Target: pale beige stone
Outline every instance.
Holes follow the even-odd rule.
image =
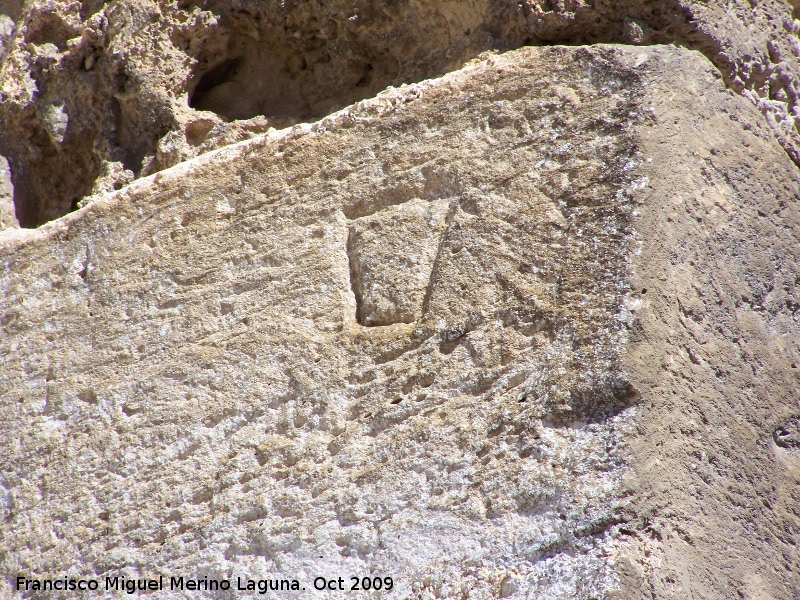
[[[6,596],[15,574],[299,578],[308,589],[297,597],[330,597],[311,588],[315,576],[390,575],[397,584],[390,598],[790,597],[799,582],[795,545],[798,454],[780,438],[798,412],[798,173],[753,104],[726,90],[715,68],[699,53],[673,47],[530,48],[485,58],[440,79],[391,90],[316,123],[273,132],[144,178],[38,230],[0,232],[0,381],[3,452],[0,555]],[[164,593],[158,597],[220,597],[210,593]]]
[[[433,268],[443,244],[443,238],[455,209],[455,199],[442,198],[430,201],[415,199],[357,218],[351,217],[353,223],[349,226],[348,249],[352,285],[357,306],[356,317],[360,324],[367,326],[383,326],[401,323],[413,323],[421,317],[426,294],[430,287]]]
[[[327,598],[339,593],[312,590],[314,577],[392,576],[397,584],[386,598],[794,598],[800,586],[800,381],[800,250],[798,110],[800,40],[797,1],[770,0],[371,2],[149,1],[0,0],[0,155],[0,230],[0,597],[47,597],[13,591],[15,577],[127,577],[298,578],[308,590],[264,597]],[[241,597],[238,593],[167,591],[153,597]],[[497,52],[558,42],[572,45]]]

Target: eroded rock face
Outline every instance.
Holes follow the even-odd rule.
[[[51,433],[54,446],[77,444],[86,463],[40,451],[40,481],[59,505],[82,505],[81,523],[88,535],[43,551],[40,533],[20,523],[8,547],[6,570],[92,568],[100,560],[110,572],[146,563],[220,577],[296,573],[304,578],[345,572],[395,574],[398,596],[427,593],[497,595],[500,588],[556,593],[614,589],[616,579],[605,549],[615,522],[625,450],[619,439],[631,424],[629,386],[617,364],[625,327],[616,317],[625,292],[633,202],[628,192],[632,164],[640,162],[633,133],[639,111],[639,76],[611,50],[558,50],[493,58],[443,80],[372,101],[309,130],[303,128],[221,153],[181,176],[167,175],[101,216],[79,219],[86,232],[50,248],[57,261],[37,264],[22,248],[6,256],[7,346],[32,343],[52,347],[43,353],[11,352],[2,383],[15,407],[4,424],[32,418]],[[47,325],[34,335],[17,306],[33,279],[57,278]],[[26,514],[32,498],[15,478],[6,488],[15,501],[5,517]],[[44,401],[23,391],[32,359],[47,391]],[[16,437],[9,428],[22,456],[45,441],[38,434]],[[101,522],[112,537],[91,541]],[[109,425],[93,433],[83,427],[105,421]],[[40,521],[50,509],[32,507]],[[65,478],[50,484],[53,468]]]
[[[90,0],[37,0],[23,7],[21,0],[0,2],[0,151],[12,164],[17,219],[25,227],[35,227],[74,210],[90,195],[121,188],[135,178],[148,175],[215,148],[302,121],[313,121],[391,86],[415,82],[453,70],[484,51],[554,43],[620,42],[639,45],[674,43],[700,50],[719,68],[728,86],[758,105],[792,159],[800,161],[797,122],[799,23],[791,5],[779,0],[758,3],[633,0],[618,1],[482,0],[474,2],[368,2],[333,1],[289,2],[242,0],[169,1],[123,0],[112,3]]]
[[[624,364],[641,395],[638,435],[631,440],[635,476],[629,480],[641,529],[632,536],[641,553],[652,556],[653,572],[633,559],[630,568],[620,567],[636,580],[649,574],[649,582],[625,597],[663,598],[790,597],[798,587],[798,571],[786,562],[797,560],[798,502],[798,456],[775,444],[774,430],[797,416],[798,404],[798,260],[798,174],[755,112],[718,91],[709,73],[676,61],[652,68],[651,77],[672,82],[669,73],[682,72],[687,103],[670,107],[670,83],[657,85],[651,101],[655,122],[644,138],[643,152],[652,158],[647,195],[634,226],[642,243],[636,259],[627,306],[636,311]],[[780,564],[783,571],[771,579],[767,574]],[[658,149],[671,148],[668,158]]]
[[[718,70],[699,53],[670,46],[532,47],[482,59],[442,78],[387,92],[318,122],[257,137],[148,177],[36,231],[12,230],[2,233],[0,415],[4,453],[0,495],[4,589],[10,595],[16,574],[148,577],[171,573],[200,578],[298,578],[309,589],[296,597],[328,597],[312,589],[313,578],[373,574],[394,577],[393,598],[663,598],[790,597],[800,584],[797,562],[798,454],[776,444],[775,430],[796,416],[798,345],[798,173],[754,104],[727,88]],[[163,597],[212,597],[211,593],[174,593]]]

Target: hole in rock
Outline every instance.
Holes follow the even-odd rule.
[[[776,445],[782,448],[793,450],[800,450],[800,417],[794,417],[789,419],[782,425],[774,430],[773,435],[773,439]]]
[[[449,205],[446,200],[425,201],[414,199],[353,220],[350,228],[347,247],[350,268],[351,286],[356,302],[356,321],[363,326],[371,327],[413,322],[420,317],[435,258],[438,253],[448,220]]]
[[[240,103],[246,99],[232,91],[242,86],[234,82],[241,60],[235,58],[226,60],[203,75],[200,79],[190,99],[190,107],[200,110],[208,110],[223,115],[229,119],[248,118],[254,115],[237,116],[239,112],[238,108]]]
[[[189,100],[191,108],[213,112],[229,121],[244,120],[259,116],[267,117],[278,127],[322,117],[350,104],[375,95],[389,85],[404,82],[399,61],[390,50],[366,45],[352,47],[347,53],[322,37],[322,31],[311,31],[297,37],[290,31],[267,27],[255,39],[248,35],[234,34],[229,41],[225,59],[193,77],[196,83]],[[419,80],[425,77],[421,75],[409,79]]]
[[[187,85],[190,107],[213,112],[227,120],[243,120],[261,116],[278,121],[274,125],[321,118],[340,108],[372,96],[391,85],[416,82],[454,70],[485,50],[511,50],[525,45],[586,44],[605,42],[645,44],[675,41],[676,20],[687,21],[678,4],[666,10],[646,4],[630,8],[632,14],[603,5],[574,12],[548,2],[544,11],[532,3],[520,3],[507,0],[479,0],[473,3],[416,3],[385,0],[367,3],[330,2],[282,3],[279,7],[240,0],[207,0],[181,2],[182,9],[188,12],[201,9],[217,15],[224,37],[198,53],[196,65]]]
[[[788,0],[793,9],[793,13],[792,16],[796,19],[800,19],[800,0]]]

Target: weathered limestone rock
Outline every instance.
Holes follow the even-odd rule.
[[[797,368],[800,361],[798,170],[753,102],[728,88],[718,70],[700,53],[667,45],[528,48],[481,58],[439,79],[387,91],[316,122],[257,136],[134,182],[38,229],[0,232],[0,440],[0,567],[4,594],[15,598],[14,577],[136,577],[297,579],[307,590],[265,597],[327,598],[333,593],[313,589],[315,577],[392,576],[392,598],[790,598],[800,587],[797,544],[800,533],[800,459],[792,428],[800,414]],[[239,597],[237,593],[165,591],[157,597]],[[645,26],[628,20],[631,36]]]
[[[453,70],[484,51],[555,43],[578,44],[619,42],[640,45],[672,43],[701,51],[718,67],[727,85],[760,108],[785,150],[799,163],[800,22],[797,8],[782,0],[524,0],[360,2],[337,0],[290,2],[271,0],[30,0],[0,0],[0,153],[11,161],[17,218],[23,227],[35,227],[78,208],[91,195],[121,188],[135,178],[152,174],[215,148],[300,122],[315,120],[394,85],[417,82]]]
[[[754,114],[718,88],[709,77],[682,77],[687,95],[685,104],[671,106],[670,84],[660,84],[652,98],[655,122],[644,140],[643,152],[654,159],[648,166],[646,196],[635,224],[642,250],[635,259],[627,308],[637,310],[624,363],[630,378],[642,395],[637,418],[639,429],[631,444],[635,476],[628,480],[640,529],[632,535],[639,554],[650,556],[645,563],[632,559],[630,572],[637,581],[650,577],[636,597],[630,587],[628,597],[695,598],[791,598],[799,588],[797,536],[800,529],[798,463],[800,454],[775,443],[775,437],[800,414],[798,278],[798,174]],[[650,75],[669,82],[669,73],[688,74],[689,65],[676,60]]]
[[[295,575],[310,588],[315,576],[382,574],[397,580],[396,595],[467,592],[492,598],[507,578],[522,590],[603,590],[617,585],[603,542],[615,520],[625,450],[615,442],[630,425],[630,388],[616,362],[624,327],[615,317],[626,289],[628,230],[634,205],[625,192],[635,148],[636,75],[609,51],[560,50],[489,59],[441,81],[391,93],[324,121],[231,149],[128,188],[122,195],[75,213],[66,245],[56,250],[47,228],[32,235],[57,258],[52,264],[31,259],[37,241],[7,247],[7,355],[3,384],[13,407],[3,424],[41,418],[67,427],[20,438],[7,429],[20,458],[44,442],[68,452],[35,451],[45,462],[25,468],[44,477],[29,490],[22,478],[8,482],[10,518],[28,511],[41,484],[58,505],[84,507],[69,523],[84,533],[46,551],[38,524],[50,518],[43,506],[9,539],[7,571],[78,568],[113,573],[156,568],[217,577]],[[31,309],[15,309],[37,275],[59,280],[44,327],[26,325]],[[45,397],[30,387],[30,359],[37,362]],[[30,344],[51,348],[34,354],[20,349]],[[92,433],[83,425],[105,423]]]

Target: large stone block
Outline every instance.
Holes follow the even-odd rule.
[[[0,457],[1,593],[21,598],[15,577],[158,578],[297,580],[307,590],[270,596],[328,598],[332,592],[314,590],[315,578],[392,577],[391,598],[791,597],[800,584],[796,546],[799,455],[784,432],[798,415],[798,172],[753,103],[727,89],[717,69],[700,53],[672,46],[537,47],[483,57],[441,78],[384,92],[316,122],[262,135],[145,177],[37,230],[10,229],[0,233]],[[158,597],[238,597],[237,591],[161,591]]]

